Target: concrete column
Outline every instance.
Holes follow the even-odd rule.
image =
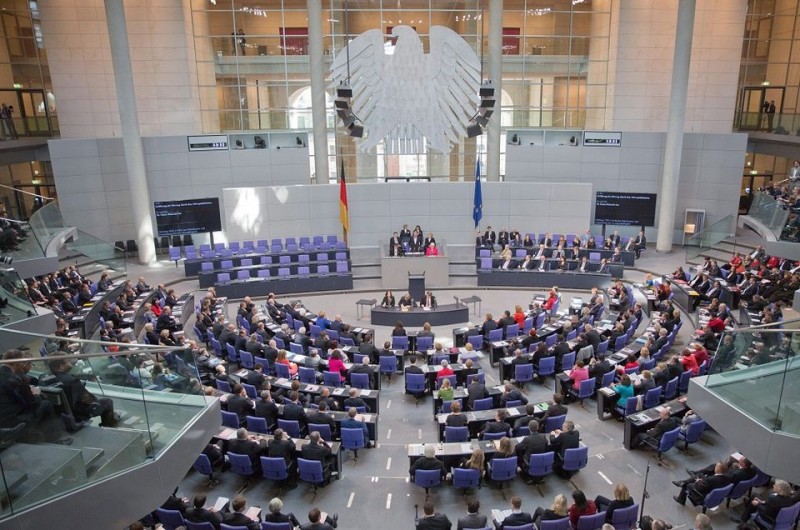
[[[154,263],[156,258],[153,235],[153,221],[150,211],[150,196],[147,182],[131,63],[127,28],[123,0],[104,0],[118,103],[128,178],[139,260],[143,264]]]
[[[503,0],[489,0],[488,47],[488,63],[487,67],[488,77],[494,84],[496,101],[494,114],[490,119],[488,124],[486,178],[487,181],[498,181],[500,169],[501,125],[502,60]]]
[[[327,130],[325,100],[325,75],[323,59],[322,13],[321,2],[317,0],[307,0],[307,8],[309,39],[310,80],[312,103],[312,121],[313,127],[312,131],[314,147],[315,175],[317,184],[328,184],[329,171],[328,158]]]
[[[660,206],[656,244],[657,252],[671,252],[673,242],[677,200],[687,99],[692,42],[696,4],[696,0],[680,0],[679,4],[670,94],[671,93],[665,149],[664,163],[659,196]]]

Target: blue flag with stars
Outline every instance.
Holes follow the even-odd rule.
[[[480,173],[480,159],[478,155],[476,163],[475,185],[474,192],[474,203],[472,216],[474,221],[475,228],[477,229],[482,218],[482,197]]]

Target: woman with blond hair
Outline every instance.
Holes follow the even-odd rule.
[[[568,510],[567,500],[566,496],[562,494],[556,495],[550,508],[544,509],[538,506],[533,515],[533,522],[538,526],[540,521],[554,520],[561,519],[567,516]]]
[[[598,511],[602,511],[606,512],[606,522],[611,523],[613,516],[613,512],[617,509],[627,508],[634,504],[633,498],[631,496],[628,487],[623,483],[616,483],[614,490],[614,500],[611,500],[601,495],[597,496],[594,501]]]

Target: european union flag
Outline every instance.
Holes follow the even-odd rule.
[[[474,196],[473,217],[475,228],[477,229],[482,218],[482,196],[480,174],[480,159],[478,156],[476,163],[476,170],[475,181]]]

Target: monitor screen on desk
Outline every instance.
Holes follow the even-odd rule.
[[[655,221],[655,215],[657,195],[645,193],[605,192],[597,191],[595,201],[594,224],[603,225],[601,224],[631,226],[653,226]]]

